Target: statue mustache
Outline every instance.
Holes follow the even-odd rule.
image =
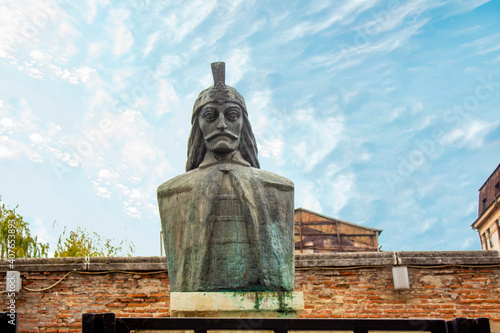
[[[205,140],[208,141],[218,136],[225,136],[230,138],[234,140],[238,140],[238,136],[231,132],[227,131],[215,131],[206,136],[205,135]]]

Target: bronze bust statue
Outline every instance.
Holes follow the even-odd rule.
[[[294,291],[294,279],[293,183],[288,179],[260,169],[257,157],[257,146],[250,124],[244,99],[236,89],[225,84],[225,63],[212,63],[214,85],[202,91],[195,102],[191,121],[192,127],[188,142],[188,158],[185,173],[166,182],[159,187],[157,192],[166,252],[171,291],[178,292],[203,291]]]

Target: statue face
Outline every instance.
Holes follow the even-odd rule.
[[[224,154],[232,152],[238,149],[239,145],[241,129],[243,124],[242,111],[238,104],[231,102],[227,102],[220,104],[211,102],[203,107],[198,116],[198,122],[203,135],[207,150],[217,153],[221,153]]]

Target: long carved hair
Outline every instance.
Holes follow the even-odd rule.
[[[206,148],[204,138],[198,122],[198,116],[200,109],[198,109],[194,116],[191,130],[188,141],[187,161],[186,166],[186,172],[198,168],[205,156],[206,152]],[[257,156],[258,153],[256,141],[247,115],[246,108],[242,113],[243,123],[240,135],[240,142],[238,148],[243,158],[254,168],[260,168]]]

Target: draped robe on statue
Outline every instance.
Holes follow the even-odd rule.
[[[158,188],[158,197],[171,289],[175,292],[202,291],[294,291],[294,252],[293,183],[286,178],[252,167],[237,151],[230,162],[222,163],[208,153],[198,168],[167,181]],[[224,239],[214,234],[223,232],[226,228],[226,239],[237,239],[229,245],[220,244],[219,239]],[[236,208],[226,208],[228,204],[219,202],[223,198],[236,198]],[[226,221],[227,228],[216,221]],[[236,253],[226,253],[228,249],[235,249]],[[218,278],[222,280],[220,284],[213,282]]]

